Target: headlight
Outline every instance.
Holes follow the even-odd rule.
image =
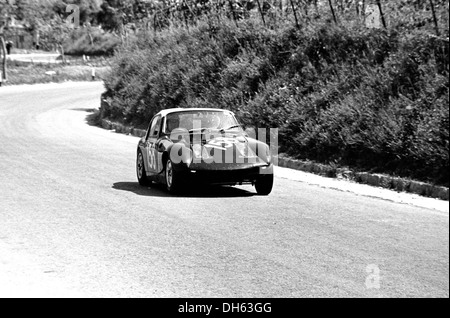
[[[272,156],[271,151],[269,146],[267,146],[266,153],[267,163],[269,163],[270,164],[272,160]]]
[[[192,147],[193,156],[195,160],[208,160],[212,158],[207,148],[202,146],[199,144],[194,144]]]
[[[210,153],[209,150],[205,147],[203,147],[202,156],[203,160],[210,160],[212,158]]]

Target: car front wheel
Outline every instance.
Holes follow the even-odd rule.
[[[255,184],[255,187],[258,195],[262,195],[266,196],[270,194],[272,192],[274,181],[274,177],[273,173],[268,175],[263,175],[259,177]]]
[[[181,186],[180,184],[181,182],[179,173],[175,170],[174,171],[173,163],[169,158],[166,163],[165,174],[166,186],[168,191],[172,194],[178,193],[180,190]]]
[[[139,149],[137,156],[136,169],[138,181],[141,186],[149,186],[151,183],[147,176],[144,163],[144,159],[141,151]]]

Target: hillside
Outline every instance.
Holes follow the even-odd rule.
[[[448,186],[449,150],[449,80],[448,5],[446,10],[441,5],[439,37],[435,35],[429,8],[425,7],[412,19],[386,17],[389,24],[386,28],[368,28],[354,17],[337,21],[318,12],[294,24],[292,11],[284,20],[282,15],[266,13],[264,21],[256,10],[247,17],[239,20],[216,15],[201,17],[187,23],[174,23],[162,28],[140,32],[135,41],[117,51],[110,76],[105,80],[109,106],[102,108],[101,116],[137,126],[144,127],[155,113],[161,109],[175,107],[214,107],[232,109],[246,126],[279,129],[280,151],[297,158],[357,169],[387,173]]]

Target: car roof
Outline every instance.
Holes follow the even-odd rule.
[[[166,109],[159,112],[158,115],[160,115],[164,117],[170,114],[175,113],[184,112],[207,111],[211,111],[228,112],[233,113],[230,111],[225,109],[211,108],[174,108],[170,109]]]

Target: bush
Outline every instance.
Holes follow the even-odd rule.
[[[213,25],[209,19],[188,28],[169,28],[157,33],[142,33],[130,47],[120,49],[114,58],[112,74],[106,80],[107,96],[111,102],[103,107],[104,116],[137,126],[145,127],[153,115],[161,109],[176,107],[218,107],[235,111],[246,126],[279,128],[281,151],[299,158],[393,174],[448,185],[449,154],[448,101],[449,88],[448,43],[419,30],[393,31],[367,29],[358,26],[338,27],[326,22],[318,22],[314,27],[302,26],[298,30],[291,25],[283,25],[273,29],[264,27],[257,19],[239,20],[239,28],[229,19]]]
[[[90,33],[86,27],[72,33],[70,38],[65,42],[64,47],[65,53],[69,55],[75,55],[82,56],[80,55],[97,56],[112,56],[121,43],[121,41],[118,36],[111,33],[105,33],[97,29],[93,29]]]

